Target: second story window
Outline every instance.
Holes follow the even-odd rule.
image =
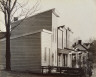
[[[44,61],[46,61],[46,52],[47,48],[45,46],[44,55]]]
[[[60,30],[58,30],[58,48],[62,49],[62,44],[63,42],[62,39],[63,41],[62,37],[63,39],[62,35],[62,31]]]
[[[57,38],[56,40],[57,36],[57,29],[55,29],[55,42],[57,42]]]
[[[52,35],[53,39],[52,37],[54,43],[54,27],[53,29],[53,37]]]
[[[54,62],[54,54],[52,54],[52,62]]]

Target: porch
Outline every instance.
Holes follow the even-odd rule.
[[[83,66],[83,61],[84,63],[83,59],[84,61],[83,57],[84,59],[84,54],[79,51],[74,51],[66,49],[58,49],[58,62],[57,60],[58,64],[57,62],[58,65],[56,66],[62,67],[66,67],[75,68],[79,68]]]
[[[57,74],[64,75],[71,75],[74,76],[72,75],[77,76],[83,76],[84,75],[84,71],[83,68],[76,68],[64,67],[50,66],[43,66],[41,67],[42,71],[42,74],[55,74],[59,75]]]

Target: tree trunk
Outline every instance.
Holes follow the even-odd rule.
[[[11,70],[11,59],[10,46],[10,14],[11,16],[10,8],[11,0],[9,0],[9,8],[7,12],[8,19],[8,23],[6,25],[6,70],[9,70],[7,71]]]
[[[11,59],[10,46],[10,24],[8,24],[8,26],[6,30],[6,70],[11,70],[11,64],[10,57]]]

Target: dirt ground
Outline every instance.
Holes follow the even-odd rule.
[[[59,75],[46,75],[36,74],[26,73],[14,72],[10,71],[10,72],[2,70],[0,72],[0,77],[78,77],[76,76],[65,76],[61,75],[63,76]]]
[[[62,76],[58,75],[60,76],[56,75],[48,76],[49,75],[45,76],[47,75],[35,74],[27,73],[15,72],[9,71],[9,72],[4,70],[0,70],[0,77],[78,77],[76,76]],[[93,72],[93,73],[92,77],[96,77],[96,67],[94,67]]]

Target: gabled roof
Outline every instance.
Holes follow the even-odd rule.
[[[80,50],[83,51],[88,51],[88,50],[84,45],[80,44],[76,44],[74,47],[74,49],[76,49],[80,51]]]
[[[59,16],[56,11],[55,9],[49,9],[51,10],[44,11],[36,14],[32,16],[25,19],[19,20],[12,23],[11,26],[14,27],[14,30],[12,30],[11,35],[12,36],[26,34],[27,33],[36,31],[42,29],[46,29],[51,31],[52,29],[52,12],[56,17],[60,17]],[[19,26],[16,26],[17,25]]]
[[[93,43],[84,43],[83,46],[85,46],[88,50],[92,44]]]
[[[65,49],[59,49],[58,47],[58,53],[61,53],[68,54],[72,51],[71,50]]]
[[[45,10],[35,14],[33,16],[40,14],[45,12],[52,11],[52,12],[55,16],[60,17],[59,14],[59,12],[54,8],[46,10]]]
[[[32,15],[32,16],[25,18],[27,19],[34,16],[44,13],[49,11],[53,11],[52,12],[56,17],[60,17],[59,14],[59,12],[54,8],[46,10],[45,10],[38,13]],[[22,18],[21,20],[18,20],[11,23],[17,22],[23,20]]]

